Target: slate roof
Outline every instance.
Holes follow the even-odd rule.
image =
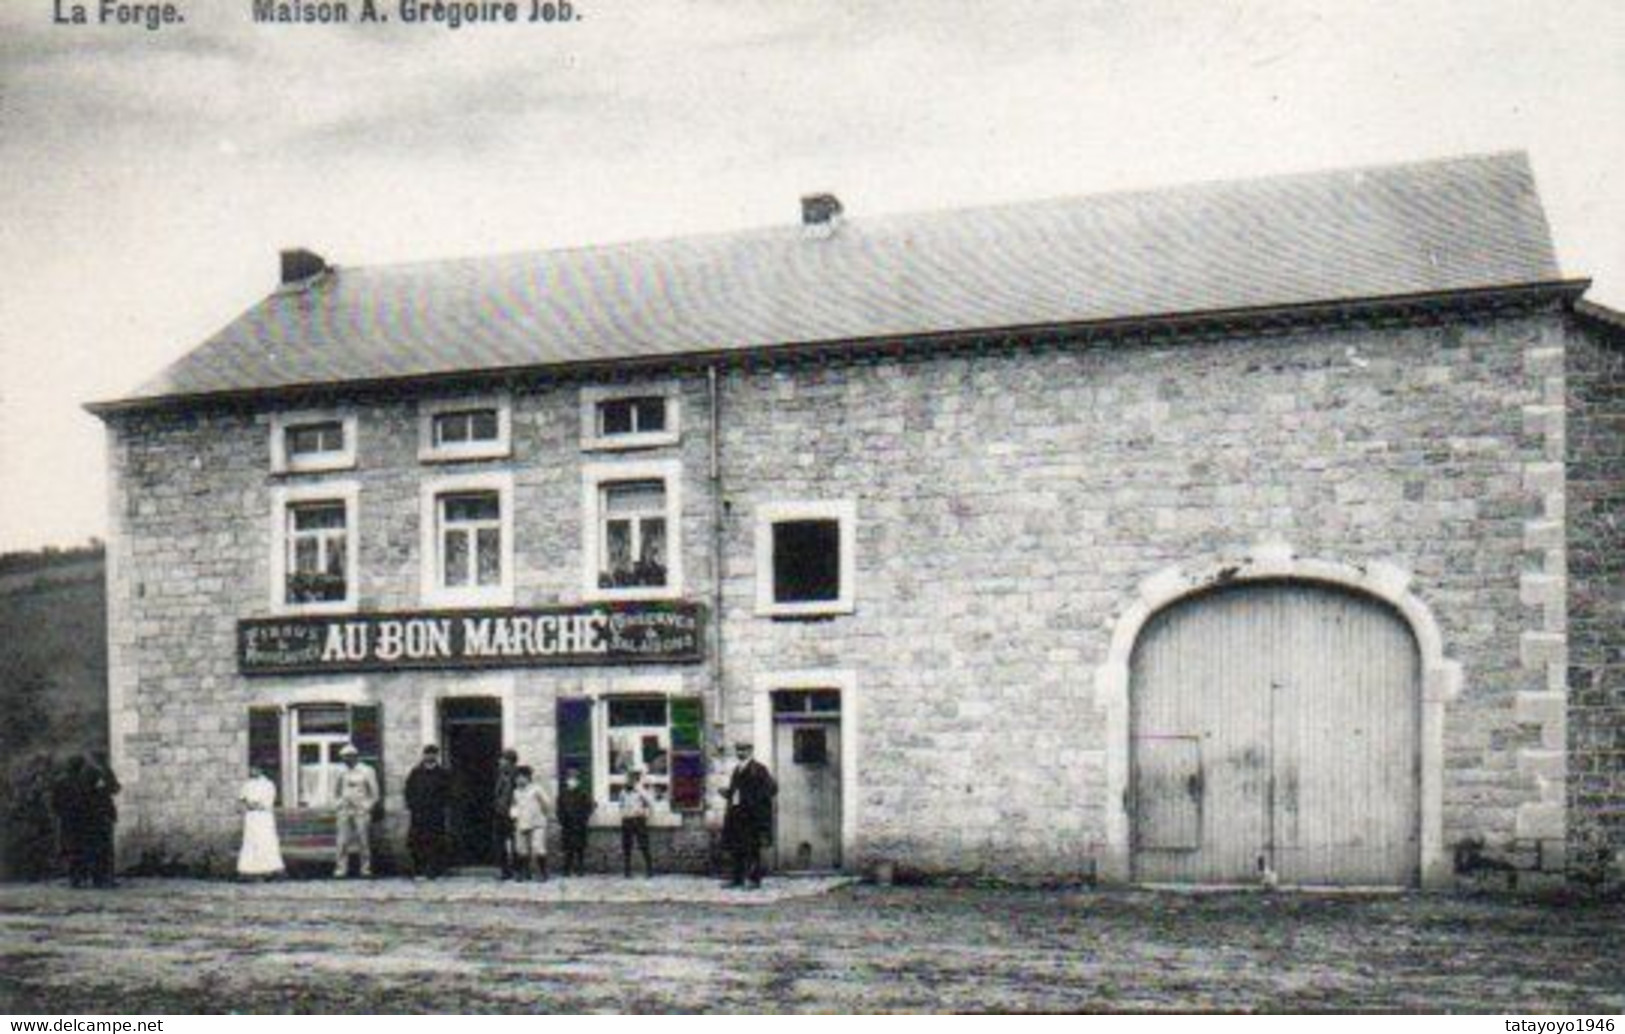
[[[1067,324],[1547,283],[1560,277],[1530,168],[1523,154],[1499,154],[1404,165],[1216,183],[933,213],[847,219],[826,239],[810,238],[798,223],[752,231],[491,257],[338,269],[299,288],[274,292],[120,403],[509,369],[709,354],[793,343],[838,342]]]

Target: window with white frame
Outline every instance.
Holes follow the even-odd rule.
[[[602,524],[599,564],[599,588],[604,589],[639,587],[663,587],[667,584],[668,570],[667,560],[666,489],[662,480],[607,482],[600,487]]]
[[[585,470],[585,588],[589,597],[603,599],[673,598],[681,593],[679,461],[590,465]]]
[[[814,616],[852,613],[855,599],[855,505],[851,500],[768,503],[759,508],[756,535],[757,613],[769,616]]]
[[[440,584],[447,589],[469,588],[481,586],[499,586],[502,582],[502,522],[500,497],[494,492],[445,493],[439,497],[437,509],[441,568]]]
[[[294,806],[301,808],[330,808],[335,802],[335,789],[342,766],[341,750],[351,739],[350,707],[343,705],[307,705],[294,708],[290,715],[292,754],[294,762]]]
[[[277,487],[273,491],[271,578],[271,602],[274,610],[288,613],[340,611],[354,608],[357,597],[357,484],[351,481],[329,482]]]
[[[557,728],[557,778],[562,781],[571,770],[577,771],[602,806],[597,821],[614,825],[632,773],[639,773],[640,783],[653,799],[656,822],[672,823],[680,813],[704,812],[706,805],[705,709],[701,697],[680,691],[680,681],[658,676],[628,680],[640,684],[595,696],[562,695],[556,700]]]
[[[286,509],[287,528],[286,535],[287,556],[285,598],[290,604],[343,601],[348,594],[348,538],[346,506],[341,499],[290,503]]]
[[[671,731],[667,696],[613,696],[605,702],[606,741],[604,745],[607,768],[605,799],[612,803],[619,803],[632,770],[640,773],[642,786],[658,806],[666,806],[670,800],[671,754]]]
[[[356,461],[356,420],[354,415],[333,412],[274,413],[271,423],[272,470],[277,473],[313,472],[353,468]]]
[[[423,590],[425,601],[433,605],[463,606],[502,605],[511,602],[513,566],[513,516],[510,473],[431,480],[423,488]]]
[[[584,387],[581,393],[582,447],[590,449],[631,449],[675,444],[679,439],[679,412],[677,386],[674,381],[633,387]]]
[[[446,461],[500,458],[510,455],[510,406],[506,396],[486,399],[462,400],[424,404],[420,412],[420,459],[427,461]]]

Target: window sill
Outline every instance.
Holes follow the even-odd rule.
[[[755,612],[758,617],[777,619],[824,619],[850,615],[855,613],[854,601],[849,600],[841,601],[824,601],[804,603],[781,603],[759,604]]]
[[[592,588],[583,594],[583,601],[596,603],[669,601],[682,599],[681,587],[671,586],[655,587]]]
[[[483,443],[478,446],[462,448],[442,447],[431,449],[420,449],[418,456],[419,462],[432,464],[511,459],[512,451],[507,443]]]
[[[594,829],[617,830],[621,827],[621,818],[617,805],[601,802],[590,820],[588,827]],[[649,817],[649,825],[651,829],[679,829],[683,826],[682,813],[656,810]]]
[[[354,613],[358,611],[358,603],[354,598],[332,601],[289,603],[283,602],[273,604],[272,611],[275,616],[325,615]]]
[[[330,458],[308,459],[296,462],[289,461],[279,466],[274,466],[270,473],[280,476],[284,476],[334,472],[355,470],[357,464],[354,455],[342,455]]]
[[[674,446],[680,443],[680,433],[670,431],[637,433],[623,435],[582,437],[581,446],[583,451],[622,451]]]
[[[510,586],[466,590],[450,589],[437,589],[425,592],[422,597],[423,606],[433,608],[456,609],[474,609],[511,607],[514,603],[514,592]]]

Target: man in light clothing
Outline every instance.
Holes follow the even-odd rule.
[[[348,876],[348,857],[352,850],[359,854],[361,877],[372,876],[370,841],[371,814],[381,797],[375,771],[371,766],[360,763],[358,750],[351,744],[347,744],[339,751],[343,766],[336,779],[336,854],[334,876],[339,879]]]

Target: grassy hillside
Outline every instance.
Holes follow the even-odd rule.
[[[30,875],[49,862],[49,850],[42,859],[40,838],[49,834],[49,823],[39,800],[50,777],[50,763],[74,754],[107,749],[105,560],[100,547],[86,549],[0,556],[0,716],[0,757],[5,758],[0,780],[0,814],[4,819],[5,842],[0,844],[0,876]]]

